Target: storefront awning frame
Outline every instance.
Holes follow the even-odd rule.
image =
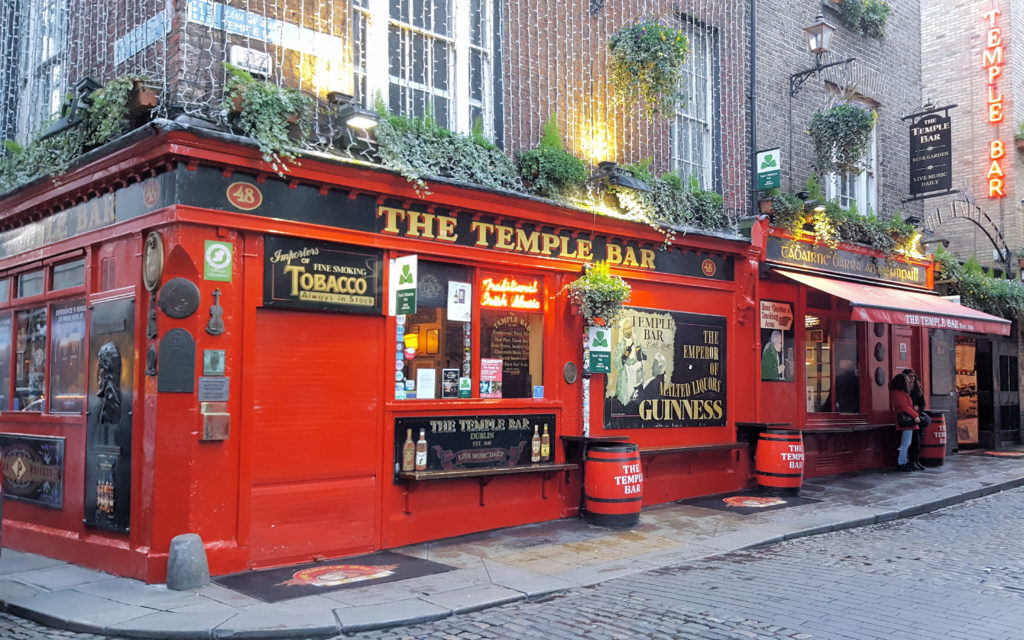
[[[1011,330],[1011,321],[978,311],[931,293],[901,289],[824,277],[805,273],[773,268],[774,272],[801,284],[848,301],[852,307],[851,320],[978,333],[983,333],[1007,336]]]

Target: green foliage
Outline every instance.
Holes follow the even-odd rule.
[[[567,294],[571,302],[578,306],[580,315],[584,317],[587,325],[610,325],[618,315],[623,305],[631,296],[631,287],[624,279],[611,273],[607,262],[603,261],[584,266],[584,273],[576,280],[566,285],[561,292]]]
[[[440,127],[429,113],[422,117],[408,117],[388,112],[381,98],[377,100],[377,110],[381,118],[375,131],[378,143],[378,154],[383,165],[399,173],[414,185],[417,191],[426,193],[425,176],[444,177],[482,186],[517,191],[522,190],[515,166],[505,153],[483,138],[481,134],[459,135]]]
[[[844,209],[835,201],[827,202],[823,211],[804,211],[804,202],[792,195],[784,194],[773,198],[772,220],[774,225],[794,235],[805,233],[812,234],[817,242],[834,248],[841,242],[865,245],[880,251],[890,259],[899,253],[909,255],[918,252],[918,234],[913,225],[903,222],[898,211],[890,219],[882,219],[873,214],[861,215],[853,205],[848,211]]]
[[[68,129],[44,139],[37,137],[29,144],[23,147],[12,141],[5,142],[6,152],[0,159],[0,193],[5,193],[45,175],[57,176],[66,172],[74,160],[85,151],[90,129],[83,125]]]
[[[814,144],[816,159],[816,168],[823,173],[860,173],[859,162],[863,157],[869,143],[876,115],[861,106],[849,103],[840,103],[829,108],[816,112],[812,118],[808,131]]]
[[[133,97],[135,84],[147,82],[144,77],[133,74],[125,74],[109,81],[90,95],[90,108],[82,111],[82,123],[45,138],[40,138],[40,133],[47,130],[53,123],[53,119],[46,121],[37,132],[34,139],[24,147],[13,141],[4,141],[5,152],[0,159],[0,194],[46,175],[56,176],[66,172],[76,158],[89,149],[103,144],[119,136],[126,131],[130,123],[130,101]]]
[[[824,195],[822,191],[817,177],[815,174],[811,174],[808,179],[805,185],[805,188],[808,193],[808,198],[820,202],[825,200]]]
[[[1014,135],[1014,140],[1024,140],[1024,120],[1021,120],[1018,125],[1017,129]]]
[[[140,76],[126,74],[113,79],[90,95],[92,103],[87,117],[90,130],[86,144],[95,145],[102,144],[118,136],[126,129],[126,125],[130,115],[129,104],[136,82],[145,83],[146,79]]]
[[[537,148],[520,151],[517,156],[519,171],[525,185],[531,192],[543,197],[559,200],[567,197],[579,190],[580,186],[588,177],[586,164],[565,149],[560,137],[556,118],[553,113],[545,125],[543,135]]]
[[[664,235],[666,244],[672,243],[675,236],[674,227],[689,227],[712,230],[729,228],[732,223],[724,212],[722,195],[715,192],[701,189],[695,176],[687,183],[675,173],[666,173],[659,177],[650,172],[650,159],[641,163],[625,167],[632,175],[646,183],[650,189],[650,193],[644,193],[629,189],[615,187],[611,190],[617,196],[620,206],[634,219],[644,222]]]
[[[885,0],[842,0],[839,9],[840,22],[845,26],[867,37],[880,38],[884,36],[884,30],[891,8]]]
[[[643,101],[648,117],[657,114],[667,117],[673,116],[678,106],[685,104],[685,95],[682,90],[682,68],[688,54],[688,42],[681,29],[674,29],[660,23],[656,18],[648,18],[642,21],[625,27],[609,39],[608,46],[610,51],[609,78],[618,99],[631,104]]]
[[[948,293],[952,295],[960,295],[962,304],[975,309],[1010,320],[1015,320],[1024,310],[1024,285],[1015,280],[992,277],[991,270],[987,274],[972,256],[962,265],[952,253],[945,251],[940,245],[935,252],[936,266],[936,279],[947,283]]]
[[[303,137],[308,136],[308,121],[313,105],[312,98],[295,89],[256,79],[248,72],[225,61],[224,65],[231,75],[226,83],[221,107],[238,116],[233,123],[241,133],[255,140],[265,160],[279,173],[287,170],[285,159],[294,163],[295,157],[289,137],[290,121],[298,124]]]

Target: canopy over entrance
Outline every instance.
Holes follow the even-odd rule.
[[[775,269],[777,273],[805,285],[848,301],[852,307],[851,319],[870,322],[1002,335],[1009,335],[1011,326],[1010,321],[972,309],[933,294],[903,290],[846,281]]]

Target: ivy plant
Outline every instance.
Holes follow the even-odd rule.
[[[622,307],[631,297],[631,287],[623,278],[610,273],[610,267],[606,261],[585,265],[583,274],[579,278],[565,286],[562,290],[573,304],[577,305],[579,314],[584,318],[588,326],[609,326],[620,312]]]
[[[128,128],[131,113],[130,104],[137,91],[136,87],[144,85],[147,81],[145,77],[132,74],[126,74],[111,80],[90,95],[91,105],[87,118],[90,130],[87,144],[94,145],[102,144],[118,136]]]
[[[867,37],[879,38],[883,37],[886,24],[891,8],[885,0],[842,0],[839,6],[839,19],[843,25]]]
[[[961,264],[954,255],[939,246],[935,252],[936,266],[936,279],[944,282],[948,294],[960,296],[963,305],[1010,320],[1016,320],[1024,310],[1024,286],[1020,282],[1002,277],[995,277],[991,270],[985,271],[977,262],[973,256]]]
[[[859,163],[865,154],[877,114],[861,106],[846,101],[816,112],[812,118],[808,130],[814,146],[817,170],[823,173],[860,173]]]
[[[241,133],[255,140],[265,160],[279,173],[287,170],[286,160],[294,163],[296,158],[289,135],[289,125],[297,124],[303,137],[308,136],[308,119],[312,111],[313,103],[312,98],[293,88],[281,86],[257,79],[245,70],[225,62],[224,65],[230,75],[224,87],[224,98],[220,106],[234,116],[228,118]]]
[[[577,192],[588,177],[587,167],[585,163],[565,149],[559,133],[556,117],[553,113],[543,127],[543,135],[537,148],[520,151],[517,155],[519,171],[524,184],[528,190],[539,196],[559,200],[563,200]]]
[[[378,143],[378,154],[383,165],[399,173],[408,180],[421,195],[429,193],[424,177],[444,177],[486,187],[517,191],[523,191],[515,165],[506,154],[484,138],[478,122],[474,126],[475,132],[469,135],[459,135],[439,126],[429,112],[421,117],[409,117],[389,112],[381,98],[375,103],[380,119],[375,131]]]
[[[682,90],[683,68],[688,52],[688,42],[682,30],[661,24],[656,18],[647,18],[639,22],[626,26],[610,38],[608,42],[610,53],[609,80],[618,99],[629,104],[643,101],[648,117],[659,114],[665,117],[673,116],[677,108],[685,103],[685,96]]]

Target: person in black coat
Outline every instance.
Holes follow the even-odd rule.
[[[920,415],[919,429],[913,432],[913,437],[908,454],[908,463],[916,470],[926,469],[920,462],[921,438],[924,433],[925,428],[931,424],[931,419],[925,412],[925,396],[923,388],[915,371],[909,368],[901,371],[907,382],[908,392],[915,409]]]

